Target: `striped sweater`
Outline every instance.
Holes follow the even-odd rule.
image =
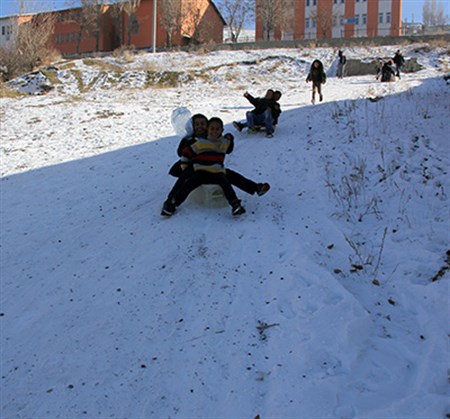
[[[203,170],[212,173],[225,173],[224,162],[225,154],[230,152],[231,141],[224,137],[221,137],[217,140],[209,140],[200,138],[194,143],[189,146],[184,148],[182,153],[184,157],[186,157],[192,161],[194,171]]]

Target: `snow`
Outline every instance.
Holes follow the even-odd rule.
[[[336,79],[329,74],[322,103],[311,106],[306,74],[314,58],[320,58],[330,70],[338,52],[330,48],[262,50],[234,52],[139,54],[131,62],[109,57],[97,60],[123,68],[119,75],[76,60],[71,63],[84,80],[84,90],[68,63],[55,63],[60,83],[49,93],[1,99],[1,418],[255,418],[438,418],[449,413],[448,363],[449,267],[449,85],[442,79],[450,60],[445,50],[395,46],[346,49],[347,58],[390,56],[400,47],[407,57],[416,57],[425,68],[394,83],[381,84],[371,75]],[[248,212],[234,219],[229,208],[205,208],[189,198],[169,220],[160,216],[161,205],[175,180],[166,173],[174,161],[179,140],[171,123],[172,111],[180,107],[222,118],[236,141],[234,153],[227,157],[227,166],[259,182],[269,181],[272,187],[262,198],[236,190]],[[262,95],[268,86],[282,90],[282,114],[274,139],[237,132],[231,125],[251,108],[242,93]],[[176,87],[146,86],[143,72],[180,72],[184,81]],[[17,80],[15,86],[40,94],[39,83]]]

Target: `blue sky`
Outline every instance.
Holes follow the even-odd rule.
[[[76,0],[23,0],[25,5],[29,7],[33,7],[34,11],[41,11],[60,8],[67,8],[78,3]],[[415,22],[420,22],[422,19],[422,9],[425,0],[403,0],[403,20],[410,22],[414,19]],[[18,12],[20,4],[20,0],[0,0],[0,16],[7,16]],[[449,15],[449,0],[441,0],[444,5],[444,9],[447,16]]]

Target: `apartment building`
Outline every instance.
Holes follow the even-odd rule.
[[[47,13],[54,16],[55,23],[53,35],[50,39],[51,47],[66,55],[78,53],[111,51],[122,46],[132,46],[137,48],[166,47],[168,42],[167,30],[164,24],[164,8],[161,1],[154,3],[154,0],[141,0],[139,7],[128,15],[123,9],[114,9],[111,4],[105,5],[99,12],[95,22],[91,21],[89,25],[84,24],[85,20],[82,8],[74,8]],[[198,43],[206,43],[211,42],[222,43],[225,22],[219,11],[211,0],[182,0],[179,4],[180,8],[184,8],[184,12],[179,14],[182,20],[179,26],[175,27],[170,36],[172,46],[182,46],[194,41]],[[0,21],[2,34],[0,38],[2,44],[7,42],[11,45],[18,26],[27,20],[35,23],[36,15],[4,18]]]
[[[14,47],[17,35],[19,25],[28,22],[32,19],[32,16],[19,16],[15,15],[15,16],[4,17],[0,17],[0,48],[9,49],[7,48]]]
[[[277,11],[278,16],[268,16],[267,12],[263,10],[265,6],[265,0],[257,0],[256,17],[256,40],[281,39],[319,39],[387,36],[398,36],[402,34],[402,0],[282,0],[283,8]]]

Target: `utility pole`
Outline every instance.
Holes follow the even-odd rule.
[[[157,32],[156,28],[157,22],[157,0],[153,0],[153,53],[157,52],[156,51]]]

